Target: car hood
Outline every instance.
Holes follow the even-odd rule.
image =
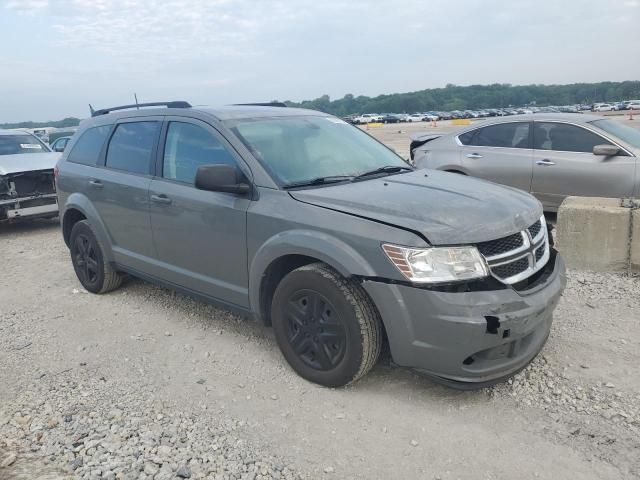
[[[62,153],[54,152],[44,152],[42,153],[16,154],[12,155],[0,155],[0,175],[4,175],[28,171],[32,171],[49,169],[53,169]]]
[[[420,170],[412,172],[352,183],[289,192],[296,200],[392,225],[418,233],[434,245],[445,245],[475,243],[500,238],[523,230],[537,221],[542,216],[542,206],[535,198],[523,191],[462,175],[432,170]]]

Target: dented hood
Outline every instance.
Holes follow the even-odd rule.
[[[53,169],[62,153],[54,152],[44,152],[42,153],[31,153],[8,155],[0,155],[0,175],[5,175],[15,173],[40,170]]]
[[[522,230],[534,223],[542,214],[542,206],[534,197],[522,191],[466,176],[432,170],[419,170],[413,172],[364,181],[304,190],[289,191],[292,197],[300,201],[408,229],[420,234],[434,245],[477,243],[506,236]]]

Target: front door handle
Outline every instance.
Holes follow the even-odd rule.
[[[158,195],[153,195],[151,196],[151,200],[156,203],[163,204],[170,204],[173,202],[172,201],[169,197],[164,194],[160,194]]]
[[[547,159],[545,159],[536,161],[537,166],[538,165],[547,166],[552,166],[556,164],[556,163],[552,161]]]
[[[476,159],[484,157],[480,154],[476,153],[470,153],[466,155],[467,158]]]
[[[100,189],[104,187],[104,186],[101,181],[94,179],[93,179],[89,181],[89,184],[91,187]]]

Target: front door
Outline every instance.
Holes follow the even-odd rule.
[[[206,123],[191,119],[169,117],[163,129],[160,156],[162,163],[158,168],[157,176],[152,180],[149,193],[152,230],[158,260],[156,265],[158,275],[165,279],[199,293],[242,307],[248,307],[248,284],[246,234],[246,212],[251,200],[232,194],[199,190],[193,185],[198,166],[224,163],[238,166],[241,161],[218,132]]]
[[[530,122],[508,122],[491,125],[466,132],[457,137],[462,146],[460,162],[466,172],[473,176],[521,189],[530,192],[533,157],[533,152],[530,146]]]
[[[623,198],[631,196],[634,190],[635,172],[635,157],[626,155],[622,149],[618,155],[609,157],[593,154],[593,146],[612,143],[597,133],[577,125],[561,122],[534,122],[534,169],[532,185],[532,193],[540,199],[546,209],[554,210],[558,208],[564,198],[568,196],[586,196]]]

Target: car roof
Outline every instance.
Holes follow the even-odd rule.
[[[286,107],[251,105],[230,105],[220,107],[198,106],[183,108],[144,108],[139,110],[133,109],[122,110],[95,116],[87,120],[96,120],[96,124],[101,119],[113,119],[137,117],[158,116],[172,115],[177,116],[190,116],[190,113],[204,113],[212,116],[221,121],[235,119],[249,118],[299,116],[329,116],[329,115],[318,111],[306,109]]]
[[[26,131],[20,130],[14,130],[0,129],[0,135],[25,135],[29,136],[32,135],[31,133]]]

